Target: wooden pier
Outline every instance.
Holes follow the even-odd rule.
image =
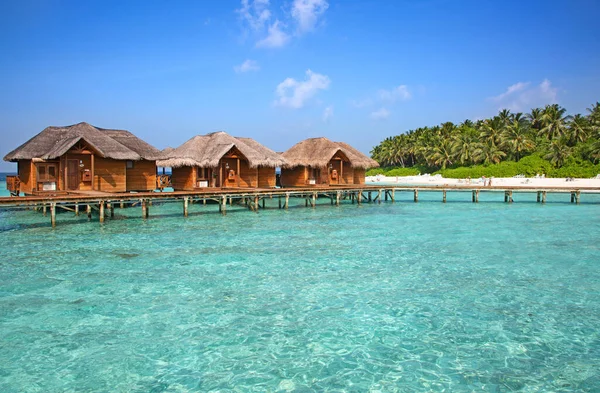
[[[359,186],[341,186],[294,188],[252,189],[208,189],[199,191],[187,192],[104,193],[100,192],[87,193],[55,194],[15,197],[0,197],[0,209],[20,209],[27,208],[42,212],[46,217],[49,209],[51,225],[55,228],[57,208],[78,214],[84,209],[89,220],[92,220],[92,211],[97,211],[100,224],[107,218],[114,218],[114,208],[141,207],[140,216],[145,219],[149,217],[151,208],[154,202],[182,204],[182,215],[186,218],[189,214],[190,205],[196,203],[218,205],[218,211],[222,214],[226,214],[228,206],[241,205],[255,212],[266,208],[266,200],[278,200],[278,209],[288,209],[291,199],[303,200],[306,207],[316,208],[318,199],[328,199],[331,205],[338,206],[343,203],[360,205],[366,203],[396,202],[399,193],[411,193],[414,201],[419,202],[419,193],[438,193],[442,203],[447,203],[447,192],[462,192],[471,193],[471,201],[478,204],[481,193],[504,194],[504,203],[513,203],[513,194],[536,194],[536,202],[546,204],[548,194],[560,194],[570,197],[570,203],[580,204],[582,195],[600,194],[600,187],[561,188],[551,187],[499,187],[455,186],[396,186],[363,185]]]

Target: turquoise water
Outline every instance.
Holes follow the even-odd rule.
[[[502,194],[482,195],[480,204],[469,204],[470,194],[448,194],[448,204],[440,203],[440,193],[422,193],[416,205],[408,192],[396,203],[332,206],[321,200],[316,209],[304,208],[303,200],[287,212],[274,209],[253,213],[236,206],[222,217],[215,206],[192,205],[188,219],[181,217],[181,204],[152,205],[149,220],[140,219],[140,208],[116,209],[116,217],[102,225],[66,212],[58,214],[58,228],[51,230],[48,217],[30,211],[0,212],[0,380],[1,392],[290,392],[600,392],[600,206],[598,197],[582,196],[582,206],[567,204],[569,196],[551,196],[546,206],[534,203],[535,195],[515,196],[515,204],[501,204]]]

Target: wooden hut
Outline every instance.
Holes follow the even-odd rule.
[[[18,163],[19,192],[26,194],[63,191],[67,192],[88,191],[119,192],[155,190],[156,184],[156,160],[160,155],[160,151],[125,130],[102,129],[83,122],[74,125],[62,127],[48,127],[38,134],[5,156],[4,160]]]
[[[278,154],[250,138],[233,137],[224,132],[217,132],[204,135],[195,136],[179,147],[164,153],[162,159],[157,162],[158,166],[172,168],[171,182],[174,190],[192,190],[210,187],[227,188],[266,188],[275,187],[276,177],[275,168],[282,165],[285,161]]]
[[[282,166],[281,183],[282,187],[343,185],[364,184],[366,168],[379,167],[378,163],[346,143],[340,142],[334,142],[324,137],[307,139],[298,143],[282,154],[287,163]]]

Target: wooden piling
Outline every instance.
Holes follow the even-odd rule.
[[[538,191],[537,194],[537,203],[540,203],[541,201],[541,191]]]
[[[108,208],[110,213],[110,218],[113,219],[114,219],[114,207],[112,203],[113,202],[109,202],[107,205]]]
[[[285,198],[285,207],[286,211],[288,209],[289,201],[289,193],[286,193]]]
[[[316,206],[317,193],[315,192],[313,192],[312,197],[312,207],[315,208]]]
[[[75,203],[74,207],[76,217],[77,216],[79,216],[79,204],[77,203]]]
[[[266,205],[266,198],[263,197],[262,202],[262,208],[265,209]]]
[[[147,217],[148,219],[148,208],[147,204],[146,199],[141,199],[142,214],[142,218],[146,219]]]
[[[184,217],[188,217],[188,209],[189,197],[184,197],[183,200],[183,213]]]
[[[104,222],[104,201],[100,201],[99,206],[99,222],[102,223]]]
[[[221,209],[221,213],[224,215],[226,215],[226,206],[227,196],[223,196],[221,202],[222,206]]]
[[[56,226],[56,203],[52,203],[50,204],[51,216],[51,224],[54,229]]]
[[[512,197],[513,193],[512,189],[511,191],[508,191],[508,203],[513,203],[513,199]]]
[[[340,204],[340,197],[341,193],[342,192],[338,191],[336,193],[336,206],[339,206]]]
[[[45,202],[43,205],[43,216],[47,216],[47,205]]]
[[[447,202],[447,190],[444,189],[442,192],[443,192],[443,195],[442,202],[445,203]]]
[[[580,204],[580,195],[581,195],[580,191],[577,191],[576,194],[576,204]]]
[[[92,212],[92,208],[90,204],[87,204],[86,207],[86,211],[88,219],[89,220],[91,220]]]
[[[378,193],[377,199],[379,204],[381,204],[382,194],[383,190],[381,188],[380,190],[379,188]],[[387,198],[386,199],[387,201]]]
[[[124,209],[124,201],[122,200],[120,200],[120,209]]]
[[[390,192],[390,196],[392,203],[395,203],[395,191],[397,190],[393,189]]]
[[[414,202],[418,202],[418,190],[416,189],[414,189]]]
[[[544,191],[542,193],[542,204],[545,204],[546,203],[547,193],[548,192]]]
[[[254,201],[254,208],[256,212],[258,212],[259,206],[259,196],[257,196],[259,195],[255,196]]]
[[[362,199],[362,190],[359,190],[357,197],[358,197],[357,200],[358,205],[361,205]]]

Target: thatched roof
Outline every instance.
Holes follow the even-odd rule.
[[[34,159],[55,159],[63,155],[80,141],[85,143],[101,157],[122,160],[155,160],[160,157],[160,151],[125,130],[112,130],[99,128],[83,122],[74,125],[62,127],[50,126],[5,156],[4,161],[12,161]]]
[[[170,151],[163,151],[162,159],[157,162],[157,165],[163,167],[172,167],[195,166],[206,168],[213,168],[218,167],[220,159],[229,152],[232,148],[236,148],[239,152],[245,156],[249,163],[249,166],[253,168],[261,166],[272,167],[282,166],[285,162],[281,156],[273,151],[250,138],[236,138],[224,132],[215,132],[205,135],[199,135],[192,138],[177,148]]]
[[[298,143],[281,155],[288,163],[283,167],[290,168],[301,166],[325,167],[334,156],[339,152],[346,156],[353,167],[366,169],[380,166],[377,162],[362,153],[344,142],[334,142],[324,137],[307,139]]]

